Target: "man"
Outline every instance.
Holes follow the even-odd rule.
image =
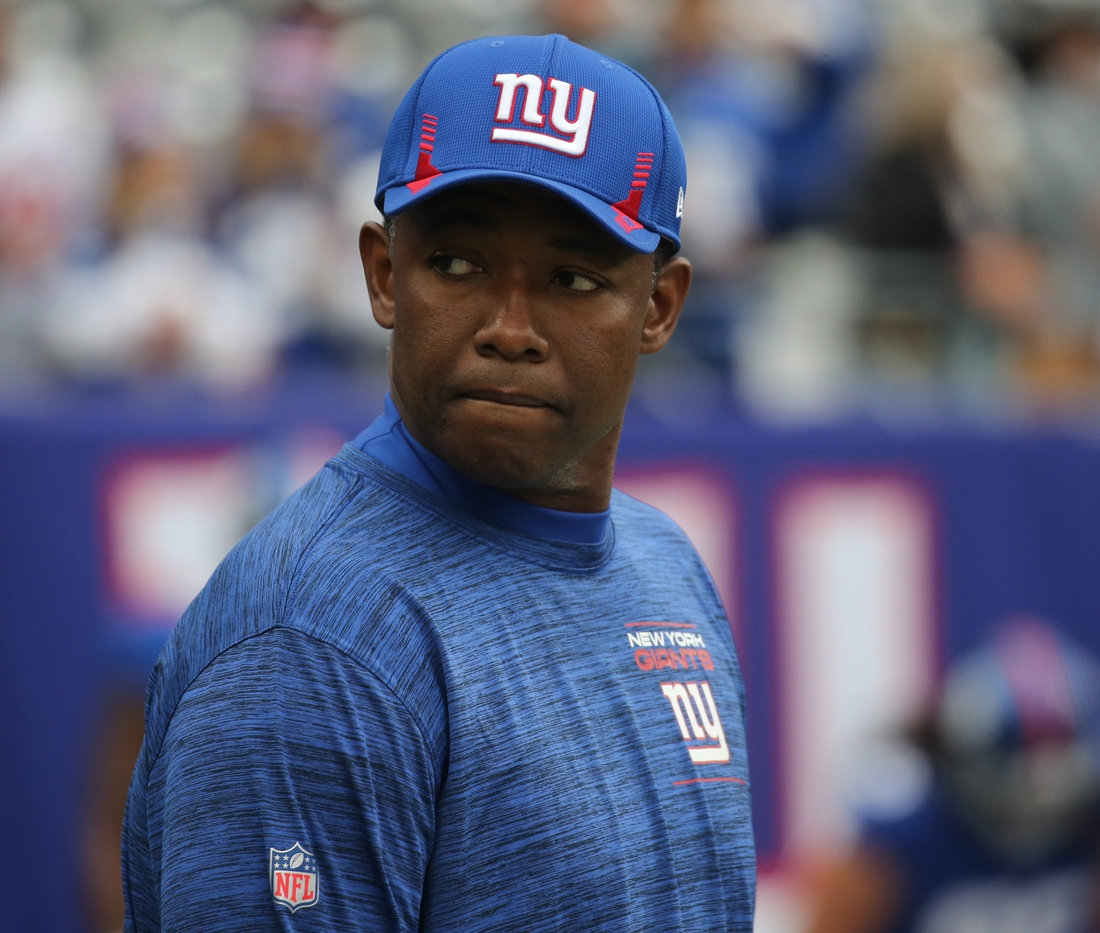
[[[237,546],[187,612],[157,665],[147,698],[146,737],[131,789],[123,852],[128,930],[615,931],[750,931],[755,887],[741,682],[727,620],[710,579],[684,535],[662,515],[611,490],[615,450],[639,353],[659,351],[671,334],[690,282],[690,266],[676,257],[685,175],[680,139],[654,90],[631,70],[557,36],[480,39],[454,48],[432,63],[403,101],[387,137],[377,192],[389,228],[367,224],[360,240],[374,316],[392,331],[391,390],[384,415]]]
[[[951,663],[933,713],[914,733],[917,743],[891,806],[864,813],[860,842],[845,859],[826,868],[811,932],[824,933],[1100,933],[1100,661],[1040,618],[1023,616],[1000,623],[989,640]]]

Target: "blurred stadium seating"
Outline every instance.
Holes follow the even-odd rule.
[[[381,139],[398,97],[425,61],[454,41],[491,32],[559,30],[623,58],[653,78],[675,112],[692,172],[683,233],[698,274],[688,312],[671,351],[644,369],[643,378],[672,376],[720,386],[757,414],[803,420],[863,409],[883,418],[968,414],[1000,420],[1090,412],[1097,402],[1098,190],[1100,28],[1090,0],[591,0],[355,0],[199,2],[188,0],[8,0],[0,27],[0,386],[136,384],[173,378],[225,391],[255,387],[296,369],[376,370],[384,365],[384,339],[368,315],[354,247],[357,226],[376,215],[371,200]]]

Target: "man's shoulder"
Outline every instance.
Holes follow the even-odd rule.
[[[401,558],[415,542],[422,547],[433,538],[426,531],[438,518],[413,495],[386,484],[384,475],[369,468],[369,459],[351,456],[357,452],[346,448],[305,485],[262,520],[232,549],[201,595],[218,600],[231,600],[250,617],[255,613],[267,620],[289,621],[307,588],[327,587],[331,598],[346,590],[376,584],[384,586],[400,574]]]
[[[338,456],[328,463],[312,479],[259,522],[227,555],[182,620],[199,615],[211,615],[215,606],[230,610],[238,625],[252,627],[284,620],[301,575],[313,565],[324,564],[358,526],[371,524],[371,514],[380,499],[380,490],[359,472],[348,469]],[[369,547],[377,536],[360,534],[360,546]]]
[[[399,547],[405,505],[395,502],[392,492],[338,457],[252,529],[225,558],[175,628],[156,665],[150,686],[148,718],[170,718],[175,705],[197,676],[217,658],[241,644],[278,627],[293,628],[342,652],[353,662],[375,670],[398,645],[421,640],[425,654],[431,652],[431,622],[413,597],[406,593],[383,557]]]
[[[676,522],[658,509],[616,489],[612,493],[611,508],[617,539],[641,542],[650,541],[694,553],[694,549],[688,537]]]
[[[721,604],[712,580],[694,544],[681,527],[670,517],[656,508],[615,490],[612,499],[612,517],[615,529],[616,548],[622,558],[632,563],[643,573],[652,578],[658,577],[668,583],[700,594],[717,609]]]

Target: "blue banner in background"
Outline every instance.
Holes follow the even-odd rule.
[[[620,455],[620,487],[667,510],[694,539],[727,605],[744,666],[757,840],[765,870],[846,835],[843,791],[863,733],[896,727],[919,711],[945,662],[974,645],[1001,619],[1022,613],[1045,617],[1088,648],[1100,653],[1100,443],[1090,437],[1034,433],[991,433],[960,427],[901,432],[872,424],[781,430],[747,422],[724,407],[686,398],[655,411],[638,403],[629,413]],[[0,418],[0,587],[4,621],[0,671],[6,697],[0,732],[0,846],[22,855],[10,868],[9,886],[23,893],[6,911],[10,929],[66,932],[82,929],[80,846],[97,716],[109,688],[137,691],[181,602],[228,545],[306,476],[344,438],[351,438],[381,410],[382,386],[295,385],[252,400],[82,398]],[[817,777],[812,788],[798,776],[808,768]]]

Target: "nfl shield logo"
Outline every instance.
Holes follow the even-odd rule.
[[[317,902],[319,893],[316,859],[297,842],[290,848],[281,850],[274,848],[269,849],[270,879],[271,889],[275,903],[287,906],[293,914],[299,908],[311,906]]]

